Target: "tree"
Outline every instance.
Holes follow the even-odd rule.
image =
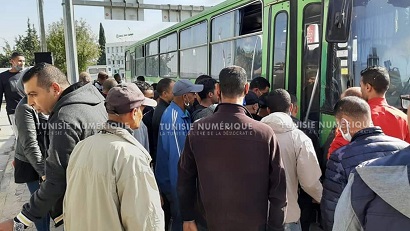
[[[104,29],[102,23],[100,23],[99,36],[99,44],[100,52],[101,54],[97,63],[100,65],[106,65],[106,56],[105,47],[106,41]]]
[[[0,67],[10,67],[10,57],[13,52],[16,51],[23,54],[25,57],[27,67],[28,66],[34,65],[34,53],[40,51],[40,47],[39,38],[35,29],[34,24],[30,24],[30,18],[27,21],[27,26],[26,35],[19,35],[15,39],[15,46],[11,47],[7,40],[5,47],[3,47],[4,54],[0,54]]]
[[[100,55],[99,45],[96,42],[96,36],[92,33],[90,28],[88,24],[82,19],[79,21],[75,21],[76,36],[77,44],[77,50],[78,64],[79,72],[85,71],[88,66],[96,64],[97,60]],[[66,52],[65,47],[64,26],[62,18],[60,21],[52,23],[53,24],[49,25],[47,36],[47,46],[49,51],[53,53],[54,65],[65,73],[67,72],[66,63]]]
[[[15,40],[15,46],[14,50],[23,54],[24,54],[27,66],[32,65],[34,65],[34,54],[35,52],[39,52],[41,50],[39,40],[36,29],[35,30],[34,24],[30,24],[30,19],[28,19],[27,22],[27,27],[26,34],[25,36],[19,35]]]
[[[13,50],[10,45],[6,40],[5,42],[5,46],[3,48],[4,54],[0,54],[0,66],[1,68],[5,68],[10,67],[10,58],[13,51]]]

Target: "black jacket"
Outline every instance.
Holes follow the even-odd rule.
[[[5,72],[0,73],[0,101],[1,103],[3,98],[3,94],[5,95],[6,103],[6,108],[7,114],[14,114],[17,106],[19,102],[23,97],[19,92],[17,87],[18,81],[21,76],[22,72],[19,72],[13,73],[9,71],[5,71]],[[0,102],[0,106],[1,108],[1,104]]]

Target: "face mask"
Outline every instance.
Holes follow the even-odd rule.
[[[352,138],[351,133],[350,135],[349,123],[346,119],[342,118],[342,120],[344,120],[346,124],[346,129],[347,129],[346,133],[343,133],[342,129],[339,126],[338,128],[343,137],[346,141],[350,142]]]

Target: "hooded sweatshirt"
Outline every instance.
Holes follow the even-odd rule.
[[[297,128],[290,115],[282,112],[275,112],[263,118],[261,121],[272,128],[278,140],[281,157],[283,161],[286,177],[286,183],[288,204],[285,223],[290,223],[297,222],[300,217],[300,209],[298,203],[298,184],[299,182],[304,191],[308,193],[311,197],[320,202],[323,188],[319,180],[321,176],[321,172],[313,144],[310,138]]]
[[[79,87],[76,83],[64,91],[55,105],[49,117],[48,126],[49,141],[47,145],[47,149],[48,157],[46,161],[46,181],[41,184],[39,189],[32,196],[29,203],[24,204],[22,212],[16,218],[27,226],[31,225],[33,221],[46,215],[49,211],[57,226],[63,222],[63,208],[62,203],[66,188],[66,171],[70,155],[76,144],[80,141],[97,132],[107,120],[107,114],[104,105],[104,99],[95,87],[90,84]]]
[[[409,177],[410,155],[410,146],[392,155],[376,159],[366,162],[357,168],[355,172],[350,175],[348,183],[340,198],[336,208],[333,230],[340,231],[359,231],[363,230],[380,231],[384,230],[397,231],[408,230],[410,226],[410,190]]]

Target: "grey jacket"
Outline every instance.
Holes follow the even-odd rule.
[[[15,153],[15,158],[21,161],[26,162],[31,164],[40,177],[45,175],[44,165],[45,159],[45,153],[44,132],[46,125],[46,120],[45,116],[39,117],[37,113],[32,107],[27,104],[27,97],[24,97],[19,103],[16,108],[15,115],[15,120],[19,135],[17,138]]]
[[[90,84],[79,87],[76,83],[65,90],[60,97],[50,114],[48,126],[48,134],[49,142],[47,151],[48,155],[46,162],[46,180],[32,196],[29,203],[24,204],[22,212],[17,217],[19,220],[27,225],[31,225],[33,221],[41,218],[49,212],[57,226],[62,224],[63,200],[66,188],[66,171],[70,155],[76,144],[82,140],[97,132],[107,120],[107,114],[104,105],[104,98],[96,88]]]
[[[133,135],[136,140],[149,152],[150,152],[148,132],[147,126],[145,125],[143,121],[140,122],[140,127],[137,129],[133,131]]]
[[[349,181],[338,202],[335,213],[335,222],[333,228],[334,231],[380,231],[388,230],[395,231],[409,230],[410,226],[410,187],[409,183],[410,151],[410,146],[390,156],[380,158],[366,162],[357,168],[355,172],[350,174]]]

